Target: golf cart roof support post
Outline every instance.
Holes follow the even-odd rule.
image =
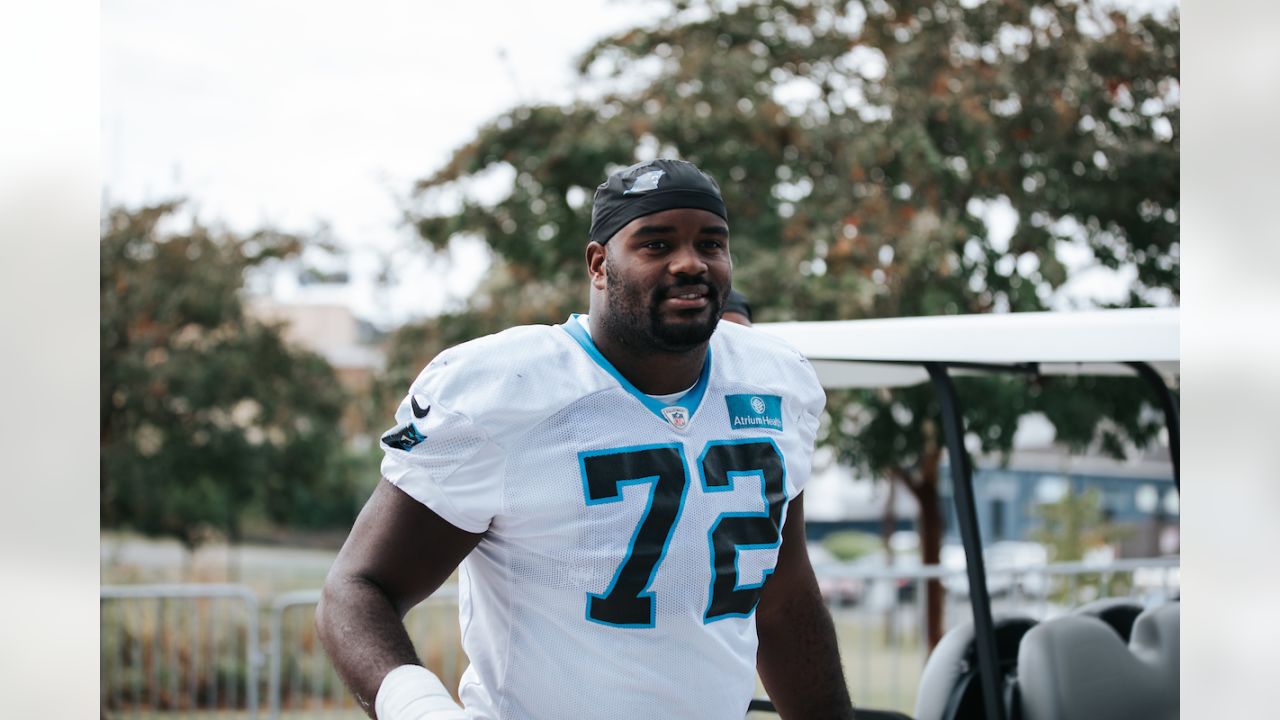
[[[1125,363],[1136,370],[1138,375],[1152,387],[1156,394],[1165,418],[1175,487],[1180,493],[1180,460],[1179,456],[1180,440],[1180,432],[1179,411],[1177,399],[1160,374],[1148,363],[1139,361]]]
[[[970,462],[964,444],[964,424],[955,387],[944,363],[925,361],[924,366],[931,378],[939,399],[944,435],[948,450],[958,524],[966,556],[966,564],[974,623],[974,634],[986,720],[1005,720],[1001,675],[989,595],[986,582],[980,533],[977,517]]]

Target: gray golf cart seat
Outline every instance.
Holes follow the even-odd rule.
[[[1086,604],[1074,610],[1073,614],[1098,618],[1113,628],[1125,643],[1129,642],[1134,624],[1137,618],[1144,610],[1142,604],[1135,600],[1128,598],[1103,598]]]
[[[1127,645],[1113,626],[1088,613],[1078,613],[1047,621],[1028,631],[1018,649],[1017,686],[1022,720],[1118,720],[1132,718],[1166,720],[1179,718],[1179,602],[1172,602],[1142,611],[1135,619]]]
[[[913,717],[917,720],[954,720],[958,718],[985,718],[984,703],[978,675],[977,651],[974,642],[974,625],[972,620],[966,620],[945,633],[929,657],[922,674]],[[1022,639],[1036,624],[1037,620],[1021,615],[997,615],[992,618],[1001,671],[1010,680],[1015,673],[1018,648]],[[1006,681],[1005,688],[1011,688],[1014,683]]]
[[[1106,600],[1089,604],[1068,615],[1039,623],[1025,617],[999,616],[993,617],[1004,684],[1005,717],[1011,720],[1165,720],[1179,717],[1179,605],[1176,601],[1145,610],[1129,600]],[[977,669],[972,621],[967,621],[946,633],[927,661],[922,677],[914,715],[916,720],[979,720],[985,716]]]

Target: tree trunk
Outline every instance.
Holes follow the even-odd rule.
[[[942,523],[938,485],[941,450],[936,440],[935,428],[931,422],[927,422],[924,428],[924,444],[916,474],[905,468],[890,468],[890,475],[896,478],[911,491],[918,505],[917,531],[919,535],[921,559],[923,566],[935,566],[940,564],[940,552],[942,537]],[[925,583],[925,631],[928,651],[932,651],[942,637],[944,626],[944,614],[945,590],[939,580],[931,579]]]
[[[940,564],[940,551],[942,531],[937,480],[937,464],[935,459],[933,466],[932,478],[921,483],[920,491],[916,496],[919,506],[919,519],[918,524],[920,536],[921,560],[925,566],[935,566]],[[942,637],[944,624],[944,589],[940,581],[936,578],[926,581],[926,628],[927,648],[931,651]],[[930,474],[922,467],[922,476],[929,478]]]

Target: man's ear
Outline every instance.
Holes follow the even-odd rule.
[[[592,240],[586,247],[586,260],[591,284],[594,289],[603,290],[607,288],[606,259],[608,250],[606,246]]]

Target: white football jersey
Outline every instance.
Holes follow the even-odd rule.
[[[754,615],[761,588],[775,565],[788,504],[806,485],[824,394],[811,367],[797,351],[774,337],[727,322],[718,325],[698,383],[671,404],[641,393],[612,367],[591,342],[584,316],[574,315],[564,325],[519,327],[459,345],[440,354],[416,379],[397,412],[397,424],[383,439],[382,475],[455,526],[485,536],[461,565],[458,596],[463,645],[471,663],[458,688],[469,718],[560,720],[566,718],[743,718],[754,690],[757,642]]]

